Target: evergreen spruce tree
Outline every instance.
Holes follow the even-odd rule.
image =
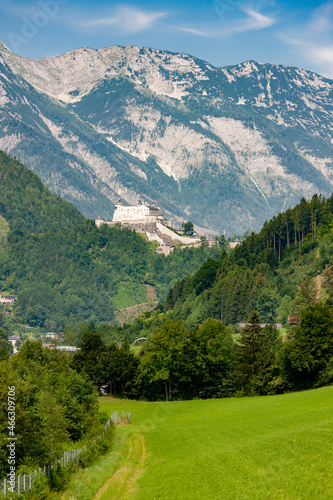
[[[269,369],[274,359],[274,355],[269,346],[269,340],[264,330],[260,325],[260,319],[257,312],[253,311],[248,319],[248,323],[242,331],[241,337],[236,345],[235,351],[236,365],[236,377],[238,386],[243,390],[246,395],[257,394],[265,394],[267,391],[267,385],[269,373]]]

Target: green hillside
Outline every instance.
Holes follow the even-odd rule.
[[[0,216],[0,247],[5,245],[7,242],[7,238],[9,230],[9,226],[7,222],[4,218]]]
[[[190,500],[213,499],[276,500],[317,499],[328,500],[333,496],[331,451],[330,447],[333,437],[333,422],[332,418],[333,388],[329,387],[313,391],[269,397],[164,403],[148,403],[104,398],[100,400],[100,407],[108,413],[115,411],[131,411],[132,425],[116,427],[116,448],[97,467],[78,473],[71,481],[66,492],[57,498],[83,500],[92,499],[101,487],[98,500],[104,500],[125,498],[129,500]]]
[[[95,226],[94,220],[86,220],[74,206],[48,191],[36,175],[18,162],[1,152],[0,159],[0,202],[2,219],[7,221],[11,230],[8,236],[8,243],[0,252],[0,290],[17,295],[17,301],[12,314],[7,319],[7,328],[14,333],[17,323],[49,330],[61,331],[65,324],[86,320],[101,322],[113,322],[115,308],[121,308],[122,304],[117,295],[120,290],[124,301],[124,308],[146,300],[144,284],[152,286],[159,300],[163,300],[169,288],[178,278],[196,270],[209,257],[218,257],[219,249],[198,248],[181,251],[176,249],[169,257],[155,254],[155,245],[148,242],[135,232],[118,227],[110,228],[105,225],[99,229]],[[5,228],[7,223],[3,222],[1,227]]]
[[[26,230],[36,232],[42,232],[52,230],[65,230],[78,224],[84,220],[83,216],[74,205],[63,200],[58,196],[50,192],[43,184],[37,175],[29,170],[19,162],[4,153],[0,150],[0,214],[8,223],[11,229]]]
[[[126,338],[132,342],[139,338],[147,338],[139,357],[138,376],[129,376],[127,380],[128,395],[150,399],[184,399],[273,394],[320,387],[333,382],[333,259],[332,231],[333,211],[333,196],[329,198],[314,196],[310,201],[302,199],[299,205],[266,223],[259,234],[253,233],[231,253],[224,251],[218,259],[208,258],[197,272],[177,281],[170,290],[165,301],[154,312],[136,319],[133,324],[98,330],[104,341],[118,341]],[[276,329],[275,322],[280,322],[288,330]],[[122,394],[118,386],[114,394]],[[248,323],[243,329],[239,323]],[[103,378],[101,366],[99,377]]]
[[[163,311],[171,311],[173,317],[183,320],[188,327],[193,328],[209,317],[220,319],[222,313],[223,323],[230,324],[246,321],[251,311],[257,309],[262,323],[281,321],[286,327],[288,314],[297,313],[297,305],[292,303],[297,293],[304,294],[299,286],[312,288],[312,294],[304,298],[303,306],[316,302],[316,294],[313,290],[316,286],[315,279],[318,272],[322,277],[322,285],[321,295],[325,297],[325,270],[333,255],[333,233],[332,229],[333,215],[333,196],[326,198],[315,195],[308,201],[303,198],[294,209],[290,209],[265,223],[261,231],[257,234],[253,233],[229,255],[224,252],[219,259],[206,261],[199,271],[194,275],[178,281],[169,293]]]

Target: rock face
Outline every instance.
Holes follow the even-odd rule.
[[[233,67],[218,68],[188,55],[135,47],[110,47],[98,50],[82,48],[52,59],[29,60],[11,53],[4,45],[0,45],[0,148],[16,156],[39,175],[51,189],[75,204],[87,216],[95,218],[100,214],[107,218],[112,217],[113,207],[119,198],[130,204],[136,203],[139,198],[158,206],[171,217],[192,220],[197,226],[212,228],[217,234],[225,228],[229,234],[259,228],[266,219],[316,192],[328,195],[333,189],[333,82],[313,73],[299,69],[249,61]]]

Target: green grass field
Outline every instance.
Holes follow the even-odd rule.
[[[142,346],[138,344],[134,345],[132,345],[131,344],[130,349],[135,355],[139,356],[138,355],[140,352],[142,348]]]
[[[141,303],[148,302],[148,299],[146,289],[143,284],[131,283],[119,283],[117,287],[117,293],[112,299],[113,306],[116,310],[125,308],[136,305]]]
[[[116,430],[117,464],[117,472],[106,481],[105,476],[96,487],[97,496],[81,496],[71,489],[72,496],[63,498],[86,500],[93,498],[101,500],[160,500],[270,499],[293,500],[333,498],[333,386],[316,390],[278,396],[215,400],[203,400],[163,403],[152,403],[118,400],[106,397],[100,399],[100,408],[110,414],[114,411],[131,411],[132,425],[118,425]],[[91,483],[91,470],[87,469],[83,480]],[[122,442],[121,457],[118,452]]]

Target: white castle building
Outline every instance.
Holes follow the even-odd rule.
[[[115,209],[113,217],[113,222],[135,221],[146,222],[151,218],[162,220],[163,218],[158,207],[143,204],[139,199],[138,205],[130,206],[126,206],[122,204],[120,200],[115,206]]]
[[[172,226],[172,221],[164,220],[159,208],[143,203],[139,200],[138,205],[127,206],[122,204],[120,199],[115,206],[115,208],[112,222],[106,222],[102,217],[98,217],[94,222],[99,229],[104,223],[111,227],[118,223],[122,227],[126,227],[141,233],[146,234],[148,240],[158,242],[160,246],[156,250],[157,253],[163,253],[167,256],[174,249],[174,245],[177,244],[183,247],[190,245],[195,246],[201,245],[200,238],[179,235],[175,232],[170,230],[167,226]]]
[[[98,217],[95,222],[97,227],[100,227],[103,223],[113,227],[116,223],[121,223],[121,225],[128,226],[134,228],[141,226],[143,230],[156,230],[157,221],[162,221],[163,217],[158,207],[147,205],[139,200],[138,205],[127,206],[122,204],[120,199],[115,206],[112,222],[106,222],[102,217]]]

